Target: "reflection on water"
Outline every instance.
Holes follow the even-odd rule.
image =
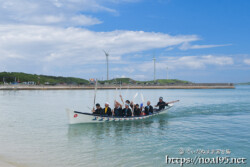
[[[90,150],[86,153],[89,161],[91,161],[93,166],[98,165],[104,166],[108,166],[112,165],[115,166],[120,165],[125,163],[129,166],[136,166],[136,164],[144,165],[149,164],[148,161],[145,161],[144,157],[150,156],[153,152],[158,153],[158,154],[163,151],[164,147],[160,149],[155,149],[166,142],[160,142],[163,138],[167,138],[170,133],[168,130],[168,120],[166,116],[158,116],[143,120],[132,121],[116,122],[111,122],[91,124],[80,124],[70,125],[68,128],[68,148],[77,148],[81,150]],[[128,162],[123,157],[129,157],[130,161]],[[112,159],[112,161],[105,161],[105,159]],[[100,163],[101,160],[106,162]],[[156,157],[157,159],[161,157]]]
[[[167,119],[165,119],[164,115],[160,115],[161,117],[157,116],[152,118],[150,118],[147,120],[128,121],[116,122],[95,123],[83,124],[77,124],[69,125],[68,130],[68,136],[69,140],[80,137],[85,136],[93,136],[100,139],[103,135],[107,136],[111,136],[118,137],[122,140],[123,133],[124,134],[132,134],[137,132],[141,132],[136,130],[141,130],[149,128],[156,128],[160,130],[165,131],[167,128]]]

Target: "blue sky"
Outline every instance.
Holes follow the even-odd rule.
[[[130,77],[137,80],[153,80],[153,66],[152,57],[156,56],[156,78],[166,78],[167,66],[169,79],[180,79],[195,82],[250,82],[250,50],[249,46],[250,28],[250,2],[245,0],[141,0],[55,0],[45,0],[41,1],[31,0],[10,0],[6,1],[0,0],[0,71],[21,72],[61,76],[71,76],[83,78],[91,78],[106,79],[106,66],[105,56],[102,50],[110,52],[110,78],[121,77]]]

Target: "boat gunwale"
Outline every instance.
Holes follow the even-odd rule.
[[[110,116],[95,114],[85,112],[75,111],[74,112],[74,113],[79,114],[81,114],[95,117],[110,118],[140,118],[152,116],[160,114],[167,110],[171,108],[173,106],[168,106],[168,107],[159,111],[156,110],[158,109],[154,109],[154,113],[148,115],[132,116],[128,117],[118,116]]]

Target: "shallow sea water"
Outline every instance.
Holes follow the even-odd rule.
[[[166,155],[177,158],[184,157],[194,158],[195,156],[208,157],[212,158],[218,156],[242,157],[246,158],[249,165],[250,153],[250,86],[237,86],[236,89],[213,89],[187,90],[183,89],[149,90],[122,90],[121,93],[125,99],[132,99],[136,92],[143,93],[145,100],[149,100],[155,105],[159,96],[163,96],[165,101],[180,100],[167,114],[155,117],[145,120],[141,120],[133,122],[113,122],[94,124],[85,124],[69,125],[66,113],[66,108],[87,112],[93,105],[93,90],[67,90],[27,91],[0,91],[0,161],[8,162],[15,166],[34,167],[49,167],[112,166],[179,166],[181,165],[166,164],[165,159]],[[103,106],[106,101],[112,102],[119,93],[114,90],[98,90],[97,95],[97,100]],[[231,154],[211,154],[213,149],[230,150]],[[210,154],[191,153],[198,150],[210,150]],[[135,101],[139,103],[142,101],[139,95]],[[233,166],[231,165],[213,165],[210,166]],[[183,149],[185,154],[180,154]],[[243,164],[234,166],[245,166]]]

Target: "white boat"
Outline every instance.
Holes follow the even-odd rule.
[[[173,107],[173,103],[167,105],[165,109],[159,111],[155,110],[154,109],[154,113],[150,115],[137,116],[127,117],[121,117],[109,116],[105,116],[95,115],[91,113],[75,111],[68,109],[66,109],[69,120],[69,124],[89,123],[97,123],[110,122],[129,121],[134,121],[146,119],[153,117],[158,115],[167,113],[170,108]]]

